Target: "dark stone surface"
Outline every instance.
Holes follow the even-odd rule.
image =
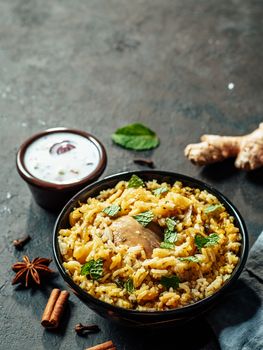
[[[111,0],[0,0],[0,136],[1,140],[0,205],[1,234],[0,239],[0,350],[37,349],[81,349],[112,338],[120,349],[165,349],[171,339],[175,349],[182,340],[186,339],[185,349],[213,349],[217,346],[203,321],[195,322],[182,330],[142,333],[122,329],[98,317],[72,295],[62,330],[56,333],[44,331],[39,324],[52,284],[40,290],[18,290],[10,284],[13,274],[10,265],[27,253],[30,257],[52,256],[51,237],[55,216],[41,209],[34,203],[26,186],[15,171],[15,153],[23,140],[37,131],[56,126],[76,127],[93,133],[106,145],[109,159],[104,176],[120,171],[144,168],[133,164],[133,158],[138,155],[113,145],[109,136],[115,129],[129,122],[140,121],[152,127],[160,135],[161,145],[155,151],[139,153],[140,157],[153,157],[157,168],[179,172],[207,181],[221,191],[239,208],[247,224],[252,243],[262,228],[262,169],[249,174],[235,170],[232,161],[204,168],[195,167],[184,158],[183,151],[186,144],[197,141],[202,133],[240,134],[252,131],[262,120],[263,80],[262,1],[254,0],[135,0],[131,1]],[[86,338],[75,335],[73,329],[77,322],[94,322],[100,325],[102,332]],[[25,232],[30,233],[32,239],[22,252],[15,251],[11,242]],[[52,282],[62,288],[66,287],[59,277]],[[229,83],[234,83],[234,89],[227,88]]]

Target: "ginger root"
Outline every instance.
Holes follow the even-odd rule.
[[[230,157],[236,157],[235,166],[238,168],[246,170],[253,170],[263,166],[263,123],[260,123],[259,128],[249,134],[242,136],[230,136],[208,135],[202,135],[200,143],[192,144],[187,145],[184,151],[185,156],[193,163],[197,165],[206,165],[225,160]]]

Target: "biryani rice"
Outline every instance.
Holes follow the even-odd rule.
[[[185,186],[177,180],[173,185],[166,183],[159,184],[154,180],[145,183],[143,187],[129,188],[127,181],[121,181],[114,187],[101,192],[96,198],[87,198],[87,203],[83,203],[70,214],[70,229],[60,229],[58,238],[60,250],[64,260],[63,265],[67,272],[78,285],[89,294],[105,302],[124,308],[150,311],[180,308],[214,294],[230,277],[239,260],[238,255],[241,243],[241,236],[238,229],[234,224],[234,219],[223,206],[221,211],[215,215],[206,214],[206,210],[209,206],[220,204],[219,200],[213,195],[205,190]],[[172,249],[165,249],[160,247],[153,249],[151,256],[147,258],[146,253],[141,245],[130,246],[126,244],[115,244],[111,225],[118,218],[126,215],[133,216],[150,210],[154,215],[154,222],[165,230],[166,218],[171,217],[176,219],[176,225],[177,239]],[[84,264],[92,260],[103,259],[103,275],[98,281],[81,274],[81,269]],[[214,233],[219,237],[216,244],[198,249],[195,240],[196,235],[208,237],[207,228],[209,226],[209,234]],[[161,282],[162,277],[177,276],[180,282],[177,288],[166,288]],[[113,204],[120,206],[120,211],[112,218],[102,210]],[[133,289],[129,291],[124,286],[117,283],[118,280],[127,281],[132,281]],[[166,188],[167,191],[158,195],[154,195],[156,188]],[[197,262],[180,259],[195,256]]]

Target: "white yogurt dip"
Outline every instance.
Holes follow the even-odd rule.
[[[30,144],[26,150],[24,157],[24,162],[25,166],[32,176],[44,181],[59,184],[68,184],[77,182],[86,177],[97,168],[100,158],[100,154],[98,149],[94,143],[89,139],[78,134],[67,132],[56,132],[48,134],[37,139]]]

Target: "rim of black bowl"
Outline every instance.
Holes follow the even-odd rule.
[[[50,128],[40,132],[36,133],[27,139],[22,144],[19,148],[16,158],[16,166],[19,173],[22,178],[28,183],[35,186],[52,190],[60,191],[76,189],[78,190],[80,186],[85,185],[90,182],[99,178],[106,166],[107,162],[107,156],[105,148],[103,145],[96,137],[85,131],[80,130],[71,128],[61,127],[56,127],[54,128]],[[89,174],[78,181],[64,184],[59,184],[41,180],[31,174],[28,170],[25,164],[24,159],[25,153],[29,145],[39,138],[45,135],[56,133],[61,133],[66,132],[76,134],[86,138],[94,144],[98,151],[99,155],[99,161],[95,169]]]
[[[170,315],[179,316],[183,313],[189,313],[200,307],[212,302],[216,299],[237,280],[245,265],[248,254],[248,235],[245,223],[241,215],[235,206],[221,193],[212,186],[194,178],[189,176],[169,171],[152,170],[140,171],[128,171],[110,175],[87,186],[72,197],[68,203],[64,207],[58,217],[55,224],[53,234],[53,252],[58,269],[66,283],[84,300],[90,301],[99,307],[102,307],[116,312],[139,316],[139,315],[148,316],[153,315],[159,316],[165,313]],[[129,179],[134,174],[140,176],[142,179],[148,176],[153,180],[155,175],[166,177],[173,178],[173,181],[181,181],[185,184],[189,183],[192,187],[197,188],[204,189],[213,194],[222,202],[228,211],[235,219],[235,225],[239,228],[242,239],[241,251],[239,253],[239,261],[231,275],[231,277],[226,281],[222,287],[213,294],[194,303],[185,306],[181,308],[159,311],[142,311],[124,308],[107,303],[94,297],[77,285],[67,273],[62,265],[62,256],[59,248],[57,236],[58,236],[58,231],[57,229],[69,208],[73,208],[79,197],[90,190],[110,181],[114,182],[116,179],[116,182]],[[98,192],[102,190],[101,188]]]

